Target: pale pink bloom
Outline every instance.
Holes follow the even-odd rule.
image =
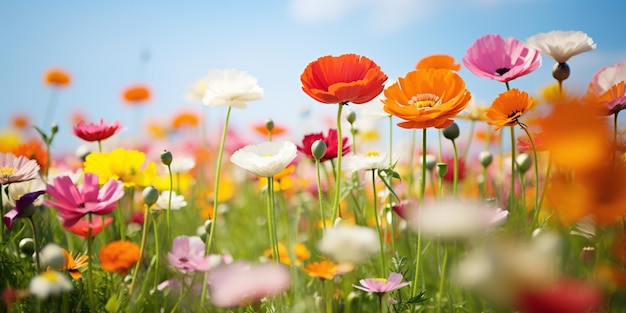
[[[113,135],[121,129],[121,125],[119,121],[115,121],[114,123],[110,124],[105,123],[102,118],[99,124],[91,123],[87,124],[83,121],[81,121],[73,127],[73,134],[82,139],[89,142],[100,141],[107,139]]]
[[[0,153],[0,185],[10,184],[11,183],[31,180],[36,178],[40,169],[40,167],[36,161],[27,158],[23,156],[16,157],[13,153]]]
[[[245,305],[257,302],[264,298],[286,291],[290,285],[290,276],[289,271],[284,265],[278,264],[251,264],[241,261],[218,267],[211,271],[209,275],[210,296],[213,304],[219,307],[232,307]]]
[[[615,93],[609,97],[610,101],[604,104],[608,110],[608,114],[614,114],[626,108],[626,92],[622,89],[613,87],[626,81],[626,60],[624,62],[602,68],[597,72],[595,73],[589,86],[589,92],[597,96],[603,95],[613,88]]]
[[[209,270],[211,263],[209,256],[205,256],[205,245],[200,237],[194,236],[191,237],[183,235],[175,238],[173,242],[173,248],[172,252],[168,253],[168,259],[171,265],[176,268],[182,273],[186,273],[196,271],[205,271]]]
[[[124,194],[124,188],[121,182],[111,179],[100,189],[98,183],[99,177],[93,173],[85,173],[83,183],[79,188],[74,184],[69,176],[63,176],[55,178],[53,184],[47,186],[47,192],[51,198],[44,200],[44,204],[55,208],[59,211],[59,217],[64,220],[63,227],[69,227],[75,224],[84,216],[88,214],[105,215],[111,213],[117,206],[117,202]]]
[[[530,73],[540,67],[541,63],[541,54],[536,50],[528,47],[520,40],[513,38],[503,38],[499,35],[495,34],[491,34],[481,37],[468,48],[465,55],[462,60],[465,66],[474,74],[480,77],[487,78],[503,82],[508,82],[516,78]]]
[[[372,278],[362,279],[359,281],[361,285],[357,285],[353,284],[353,287],[367,292],[371,292],[379,294],[383,294],[389,292],[399,289],[410,284],[410,282],[402,282],[403,276],[398,273],[392,272],[387,279],[381,278]]]

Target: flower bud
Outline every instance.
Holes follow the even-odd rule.
[[[158,191],[155,187],[151,186],[147,186],[143,191],[142,195],[143,197],[144,203],[149,207],[157,202],[159,196],[159,192]]]
[[[483,151],[479,153],[479,160],[482,166],[486,168],[487,167],[492,163],[493,159],[493,155],[488,151]]]
[[[207,219],[204,223],[203,225],[205,233],[205,234],[209,234],[211,229],[211,225],[213,221],[211,219]]]
[[[40,265],[44,268],[48,266],[53,268],[57,268],[63,266],[65,262],[65,255],[62,248],[58,245],[54,243],[48,243],[39,253],[39,259]]]
[[[165,149],[163,153],[161,153],[160,158],[162,163],[167,166],[171,165],[173,157],[171,152],[166,150]]]
[[[436,164],[437,172],[438,176],[442,178],[446,175],[448,170],[448,165],[445,163],[439,162],[437,163]]]
[[[427,154],[426,156],[426,160],[425,167],[428,171],[432,171],[435,167],[437,163],[437,159],[432,155]]]
[[[596,256],[596,252],[594,247],[588,246],[587,247],[583,247],[579,255],[580,261],[584,264],[590,266],[594,265],[595,264]]]
[[[59,129],[58,125],[55,123],[54,122],[51,126],[51,133],[53,137],[56,133],[58,133]]]
[[[532,163],[532,161],[529,155],[524,153],[520,153],[516,158],[516,162],[517,166],[519,172],[523,174],[527,172],[530,168]]]
[[[351,124],[355,124],[354,123],[356,120],[356,113],[354,111],[350,110],[349,111],[346,117],[347,121]]]
[[[443,133],[444,137],[450,140],[454,140],[459,137],[460,133],[459,125],[453,122],[452,124],[451,124],[447,127],[443,129]]]
[[[34,241],[32,238],[23,238],[19,243],[19,248],[21,252],[25,255],[31,255],[33,254],[35,250]]]
[[[311,146],[311,151],[315,159],[318,160],[322,159],[325,155],[327,151],[327,147],[325,142],[323,140],[319,139],[318,138]]]
[[[267,130],[270,132],[274,129],[274,123],[272,119],[268,119],[265,124]]]
[[[554,78],[558,81],[561,82],[568,78],[570,74],[570,69],[568,64],[566,63],[556,63],[553,67],[552,73]]]

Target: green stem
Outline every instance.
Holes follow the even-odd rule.
[[[144,251],[147,239],[148,219],[149,207],[146,205],[144,205],[144,216],[142,228],[142,234],[140,246],[140,256],[135,266],[132,278],[128,295],[128,302],[132,296],[133,290],[135,286],[138,274],[140,267],[141,261],[144,255]]]
[[[343,105],[346,105],[348,103],[339,103],[338,108],[336,121],[337,127],[337,163],[335,171],[335,191],[333,205],[332,223],[334,223],[338,216],[339,212],[340,203],[341,181],[341,166],[343,146],[343,139],[341,123],[342,111]]]
[[[538,224],[538,220],[540,209],[539,184],[539,177],[538,160],[536,147],[532,138],[527,128],[524,124],[519,123],[520,127],[521,127],[528,137],[533,151],[534,166],[535,182],[535,204],[533,214],[533,222],[531,232]]]
[[[515,177],[516,147],[515,142],[514,125],[510,126],[511,144],[511,169],[510,188],[508,198],[508,208],[509,212],[513,212],[514,203],[515,197]]]
[[[102,153],[102,145],[101,140],[96,141],[98,142],[98,144],[99,152]]]
[[[418,211],[418,221],[420,220],[421,214],[421,207],[424,202],[425,189],[426,183],[426,167],[427,129],[424,127],[422,135],[422,161],[421,174],[422,178],[420,184],[420,208]],[[419,275],[420,269],[422,238],[421,229],[419,226],[417,231],[416,254],[416,260],[414,277],[412,287],[411,296],[413,297],[417,295],[417,287],[419,280]]]
[[[40,266],[41,259],[40,261],[39,252],[39,245],[37,236],[36,227],[33,219],[31,215],[28,219],[30,223],[29,223],[32,229],[33,234],[35,257],[36,260],[35,265],[37,273],[41,272]]]
[[[116,210],[118,227],[119,227],[120,235],[121,240],[125,240],[125,228],[124,215],[122,209],[122,199],[118,200],[118,205]]]
[[[50,94],[48,105],[46,108],[44,121],[43,126],[46,127],[50,125],[58,102],[58,96],[59,92],[57,88],[53,87]]]
[[[442,308],[441,304],[443,296],[445,280],[446,271],[448,256],[448,247],[446,242],[443,243],[444,247],[444,254],[442,262],[441,273],[439,285],[439,291],[437,299],[437,312],[441,312]]]
[[[93,282],[94,284],[93,277],[93,264],[94,262],[92,257],[93,251],[93,241],[92,226],[91,228],[93,216],[90,212],[88,215],[89,228],[88,226],[88,246],[87,250],[89,262],[88,263],[88,297],[90,309],[92,312],[96,312],[95,307],[96,309],[95,301],[93,293],[94,288]]]
[[[279,253],[277,233],[276,226],[276,220],[274,204],[274,189],[273,184],[274,180],[273,177],[267,177],[267,211],[268,227],[269,237],[272,248],[272,252],[273,258],[276,263],[280,263],[280,257]]]
[[[0,185],[0,214],[4,216],[4,211],[3,194],[5,186],[1,184]],[[4,231],[5,233],[4,227],[0,227],[0,242],[4,242]],[[8,185],[7,186],[8,188]]]
[[[385,262],[384,242],[383,237],[381,230],[378,211],[377,206],[377,201],[376,178],[375,174],[376,170],[372,169],[372,176],[373,198],[373,210],[376,227],[379,239],[380,248],[381,266],[381,276],[384,276],[386,267]]]
[[[410,151],[408,165],[409,170],[408,173],[408,179],[407,196],[409,199],[412,198],[413,187],[414,179],[414,173],[413,169],[414,167],[413,165],[415,153],[416,131],[416,129],[413,129],[411,133],[411,138]]]
[[[321,180],[320,165],[320,161],[316,159],[315,161],[316,171],[317,181],[318,195],[320,210],[320,216],[322,223],[324,233],[326,229],[326,224],[324,211],[323,206],[323,200],[322,189]]]
[[[169,177],[169,191],[168,204],[166,217],[167,219],[167,226],[168,238],[172,239],[171,226],[171,216],[170,218],[171,210],[172,197],[173,187],[173,176],[171,168],[169,164],[167,165]]]
[[[156,290],[157,287],[159,283],[159,278],[158,276],[160,259],[160,255],[159,246],[160,248],[159,236],[158,231],[159,233],[158,221],[156,217],[155,219],[153,214],[153,228],[154,232],[155,248],[155,256],[156,262],[155,260],[154,281],[154,289]],[[158,211],[154,214],[158,214],[161,212],[159,211]]]
[[[452,141],[454,156],[453,167],[454,165],[453,174],[453,197],[457,197],[458,174],[459,168],[458,169],[459,163],[458,156],[458,152],[456,144],[454,140],[450,140]]]

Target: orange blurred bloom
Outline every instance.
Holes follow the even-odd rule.
[[[295,260],[295,265],[299,266],[303,260],[304,261],[310,258],[310,252],[305,244],[297,243],[293,246],[292,250]],[[286,265],[291,265],[291,258],[285,246],[282,242],[278,242],[278,253],[280,262]],[[273,259],[273,253],[271,248],[269,248],[264,251],[264,256],[268,257]]]
[[[339,56],[323,56],[308,64],[301,76],[302,87],[303,91],[315,100],[323,103],[330,104],[346,103],[351,102],[355,104],[362,104],[370,101],[380,94],[384,88],[384,83],[388,78],[374,61],[366,57],[354,54],[344,54]]]
[[[266,123],[258,123],[260,124],[253,125],[253,129],[258,133],[262,135],[267,136],[269,135],[269,131],[267,127]],[[272,130],[272,135],[274,136],[282,134],[287,132],[286,128],[275,124]]]
[[[497,130],[504,126],[513,126],[520,122],[517,120],[526,112],[534,107],[536,101],[525,92],[515,88],[500,94],[493,102],[486,115],[490,120],[488,123],[495,126],[495,130]]]
[[[153,138],[158,139],[162,139],[167,137],[168,133],[169,133],[167,128],[162,125],[157,121],[150,121],[147,126],[149,135]]]
[[[66,249],[62,249],[65,258],[64,260],[64,264],[61,270],[65,270],[69,272],[73,279],[79,279],[83,276],[79,269],[88,266],[87,260],[90,258],[84,254],[83,256],[77,255],[75,259]]]
[[[151,96],[151,91],[147,86],[143,85],[133,85],[128,87],[123,90],[123,99],[128,103],[132,105],[135,104],[139,104],[150,100]]]
[[[302,270],[302,271],[312,277],[316,277],[322,279],[328,280],[332,280],[337,273],[337,265],[331,261],[327,260],[322,261],[309,263]]]
[[[191,127],[189,128],[197,127],[200,123],[200,118],[196,112],[187,111],[183,111],[178,113],[172,118],[171,125],[172,129],[178,130],[185,127]]]
[[[19,156],[23,156],[36,161],[39,165],[43,173],[48,166],[47,153],[43,146],[36,140],[32,140],[26,143],[20,144],[11,151],[14,155]]]
[[[11,124],[14,128],[19,129],[23,129],[29,126],[30,126],[30,120],[28,115],[24,114],[17,114],[13,116],[11,120]]]
[[[46,72],[44,78],[44,82],[48,85],[59,87],[68,85],[70,82],[70,77],[69,73],[62,69],[58,68],[53,68],[55,69],[51,69]]]
[[[459,71],[461,67],[460,63],[456,63],[453,57],[449,55],[445,54],[435,54],[422,58],[416,65],[416,69],[425,69],[429,68],[438,69],[447,69],[455,71]]]
[[[140,258],[140,247],[133,242],[120,240],[111,242],[101,248],[99,256],[102,267],[105,271],[114,273],[118,272],[123,276],[137,263]]]
[[[431,127],[444,128],[452,124],[454,117],[466,108],[471,97],[470,93],[465,87],[465,83],[461,77],[453,71],[446,69],[421,69],[410,72],[403,78],[399,78],[397,82],[385,89],[384,94],[386,98],[384,102],[384,111],[407,121],[397,124],[404,128],[427,128]]]

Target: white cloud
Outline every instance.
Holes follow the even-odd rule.
[[[290,14],[298,20],[306,22],[322,22],[335,21],[340,19],[354,10],[367,5],[370,0],[290,0],[289,9]]]

